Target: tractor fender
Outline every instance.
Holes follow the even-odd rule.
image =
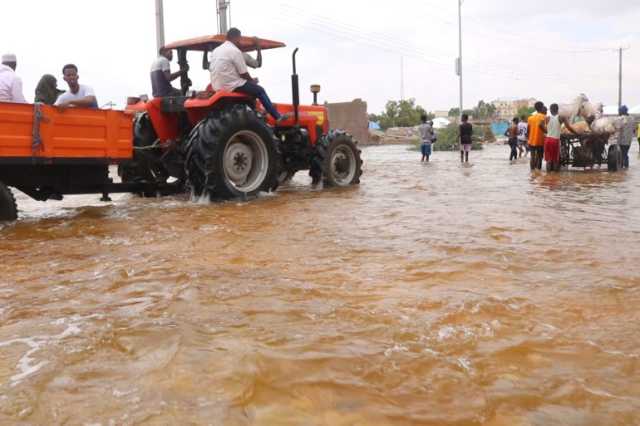
[[[245,94],[233,92],[219,91],[210,96],[205,98],[196,97],[189,99],[185,101],[184,105],[187,110],[198,109],[206,108],[206,109],[210,108],[224,100],[232,100],[233,102],[237,102],[241,100],[249,101],[253,101],[253,98]]]
[[[226,106],[237,104],[246,104],[255,109],[255,100],[251,97],[244,94],[231,92],[219,91],[208,97],[197,97],[186,100],[184,104],[190,122],[195,125],[207,117],[210,112],[215,109],[219,110]]]

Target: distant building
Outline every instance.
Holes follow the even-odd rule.
[[[448,127],[451,123],[451,122],[448,118],[442,117],[436,117],[433,121],[433,127],[436,129],[442,129]]]
[[[436,118],[448,118],[449,116],[449,111],[444,111],[440,110],[442,111],[434,111],[433,114],[435,117]]]
[[[528,99],[510,100],[503,99],[499,99],[490,103],[496,108],[496,116],[502,119],[509,120],[516,116],[518,112],[521,108],[532,108],[537,100],[533,98]]]

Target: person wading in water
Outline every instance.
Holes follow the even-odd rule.
[[[460,150],[461,162],[469,163],[469,153],[472,147],[472,141],[473,127],[468,121],[469,118],[467,114],[463,114],[461,118],[462,123],[459,127],[460,141]]]

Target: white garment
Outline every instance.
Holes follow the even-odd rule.
[[[618,121],[617,131],[615,137],[616,143],[622,146],[630,146],[636,132],[637,126],[634,120],[629,116],[622,116]]]
[[[3,64],[0,64],[0,102],[26,103],[23,93],[22,84],[22,80],[17,75],[12,68]]]
[[[57,106],[64,102],[82,99],[86,97],[93,96],[95,97],[95,92],[90,86],[82,85],[80,83],[78,92],[75,94],[71,93],[69,90],[59,96],[55,103],[56,107]]]
[[[555,116],[551,115],[547,127],[547,137],[553,138],[556,139],[560,139],[561,133],[561,124],[558,116]]]
[[[245,60],[246,65],[254,69],[260,68],[260,65],[257,59],[252,57],[252,56],[247,53],[243,53],[243,56]]]
[[[170,71],[170,61],[165,57],[161,55],[153,62],[150,72],[159,71]]]
[[[227,41],[213,51],[210,66],[212,87],[216,91],[232,91],[244,85],[248,81],[240,76],[248,72],[245,59],[242,53],[233,43]]]
[[[521,142],[527,142],[528,140],[528,123],[524,121],[522,121],[518,123],[518,141]]]

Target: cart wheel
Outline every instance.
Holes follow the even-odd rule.
[[[0,181],[0,222],[5,221],[15,221],[18,216],[18,212],[15,198],[9,188]]]
[[[616,144],[609,147],[608,156],[608,171],[612,172],[616,172],[622,168],[622,154],[619,145]]]

